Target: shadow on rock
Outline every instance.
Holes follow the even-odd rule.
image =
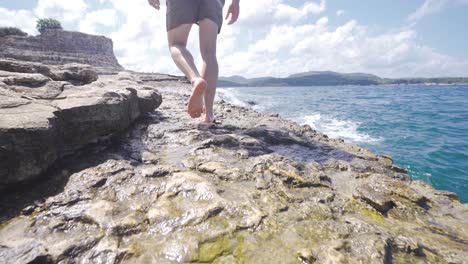
[[[62,192],[70,176],[74,173],[83,170],[87,168],[96,166],[106,161],[110,157],[101,153],[106,147],[101,145],[97,145],[87,147],[72,155],[64,157],[56,162],[40,177],[36,180],[26,183],[13,185],[9,185],[7,189],[2,191],[0,195],[0,224],[5,222],[19,215],[29,215],[49,197],[54,196]]]
[[[244,149],[248,150],[251,156],[255,156],[265,154],[275,153],[293,160],[301,162],[309,162],[314,161],[319,163],[323,163],[331,159],[340,160],[351,162],[356,156],[335,147],[328,145],[309,139],[305,139],[296,135],[290,131],[286,131],[281,129],[265,126],[261,126],[248,129],[243,129],[230,125],[215,125],[213,126],[199,126],[199,130],[203,130],[204,136],[208,139],[203,142],[201,148],[213,146],[235,149]]]
[[[108,160],[117,158],[134,162],[139,159],[133,159],[123,156],[119,156],[115,150],[121,146],[119,142],[122,136],[129,135],[132,137],[140,138],[135,134],[141,133],[141,127],[148,126],[149,123],[153,123],[157,120],[163,120],[166,118],[160,113],[155,111],[142,117],[133,125],[123,132],[100,138],[97,142],[89,144],[76,152],[57,160],[51,167],[34,180],[29,182],[10,185],[0,193],[0,224],[20,215],[29,215],[38,207],[40,207],[47,198],[62,193],[68,182],[70,176],[85,169],[95,167],[100,164],[104,163]],[[132,147],[137,150],[135,153],[141,154],[141,147],[133,141]]]

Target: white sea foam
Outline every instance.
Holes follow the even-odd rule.
[[[348,142],[355,143],[376,143],[382,140],[381,138],[374,138],[367,134],[358,130],[361,124],[350,120],[342,120],[322,115],[318,113],[313,114],[298,118],[294,120],[300,123],[310,125],[314,129],[327,135],[332,138],[341,138]]]
[[[237,90],[236,90],[232,88],[224,88],[222,89],[218,89],[217,96],[218,98],[226,101],[234,105],[242,107],[251,108],[251,107],[248,103],[243,101],[239,98]]]
[[[342,120],[318,113],[314,113],[297,118],[293,118],[293,120],[301,124],[305,124],[310,125],[313,129],[325,134],[332,138],[341,138],[350,143],[376,143],[382,140],[381,138],[374,138],[366,133],[359,131],[360,123],[349,120]],[[242,100],[242,94],[240,94],[238,89],[234,88],[223,88],[218,90],[218,94],[217,92],[218,99],[222,99],[234,105],[249,108],[261,112],[271,106],[266,102],[252,106]]]

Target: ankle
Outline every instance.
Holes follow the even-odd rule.
[[[212,112],[206,112],[205,115],[206,118],[214,119],[215,117],[214,113]]]
[[[197,81],[203,80],[204,81],[202,77],[200,76],[196,77],[198,76],[194,77],[193,76],[190,80],[190,81],[192,84]]]

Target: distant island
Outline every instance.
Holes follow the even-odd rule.
[[[394,79],[388,78],[382,78],[373,74],[359,73],[340,73],[329,71],[310,71],[291,75],[285,78],[266,77],[254,78],[245,78],[241,76],[220,77],[218,84],[219,87],[232,87],[247,86],[251,87],[272,86],[329,86],[352,85],[400,85],[423,84],[441,85],[446,84],[450,85],[457,84],[468,84],[468,77],[447,77],[425,78],[398,78]]]

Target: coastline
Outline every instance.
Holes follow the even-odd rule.
[[[263,86],[253,86],[245,85],[245,86],[241,84],[238,86],[221,86],[218,88],[247,88],[268,87],[335,87],[339,86],[348,87],[354,86],[355,87],[368,87],[372,86],[381,87],[402,86],[468,86],[468,83],[459,83],[453,84],[449,83],[445,84],[433,83],[422,83],[418,84],[377,84],[361,85],[355,84],[333,85],[304,85],[292,86],[288,85],[270,86],[269,85]]]
[[[44,259],[52,261],[109,260],[132,263],[150,260],[162,262],[239,262],[272,263],[301,261],[306,263],[334,261],[338,263],[359,262],[375,263],[391,259],[396,263],[415,261],[463,263],[468,257],[468,243],[467,204],[460,204],[455,193],[436,190],[425,183],[411,180],[404,170],[393,165],[391,158],[377,155],[356,145],[351,145],[285,119],[274,113],[261,113],[219,100],[215,106],[221,125],[206,125],[190,119],[185,112],[185,103],[189,96],[189,85],[162,75],[123,72],[111,78],[135,87],[157,89],[163,99],[160,107],[142,117],[129,128],[109,138],[102,139],[61,160],[54,168],[46,172],[42,182],[18,197],[17,191],[2,196],[0,202],[11,206],[10,216],[0,227],[0,258],[9,261]]]
[[[462,202],[467,202],[465,172],[468,168],[464,158],[466,146],[464,140],[466,133],[463,129],[468,123],[462,116],[468,114],[464,106],[467,97],[466,86],[444,87],[419,86],[367,87],[350,86],[352,87],[267,87],[253,89],[245,88],[219,88],[219,96],[239,106],[249,107],[260,112],[276,111],[286,118],[304,124],[309,124],[312,128],[333,138],[343,138],[345,142],[359,145],[381,155],[391,155],[394,159],[394,163],[408,171],[412,178],[422,180],[431,184],[437,189],[448,190],[458,194]]]

